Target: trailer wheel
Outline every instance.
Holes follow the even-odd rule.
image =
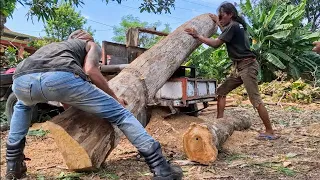
[[[146,106],[145,110],[141,111],[137,116],[138,121],[142,124],[143,127],[146,127],[149,122],[151,118],[151,109],[147,107]]]
[[[14,93],[11,93],[8,97],[7,102],[6,100],[5,114],[7,118],[8,126],[10,126],[11,119],[13,114],[14,108],[15,103],[16,105],[17,99],[17,98]],[[38,107],[39,106],[35,105],[32,110],[31,123],[34,121],[37,121],[38,117]]]
[[[191,104],[187,107],[182,107],[180,108],[180,112],[184,113],[188,115],[198,117],[198,109],[197,104]]]

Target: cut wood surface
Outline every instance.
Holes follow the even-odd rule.
[[[128,66],[120,72],[117,76],[110,80],[108,84],[118,97],[125,99],[128,103],[127,109],[131,111],[144,126],[146,125],[149,117],[146,105],[151,102],[156,93],[186,59],[201,43],[183,31],[188,27],[194,27],[202,36],[209,37],[215,33],[217,28],[211,19],[208,14],[203,14],[185,23],[151,48],[138,57]],[[48,124],[48,128],[52,131],[55,140],[69,169],[76,170],[89,170],[100,167],[110,153],[117,145],[121,133],[117,128],[110,125],[107,120],[104,121],[89,114],[73,108],[69,108],[68,110],[52,119]]]
[[[109,123],[107,123],[102,119],[74,108],[71,108],[62,114],[56,117],[51,120],[46,122],[45,128],[49,130],[57,145],[65,161],[68,168],[72,170],[83,171],[91,170],[95,170],[97,164],[101,164],[106,160],[100,157],[107,157],[111,153],[110,149],[114,149],[116,144],[120,141],[120,129],[115,128]],[[90,123],[91,121],[94,125]]]
[[[183,153],[183,134],[188,130],[189,126],[193,123],[202,123],[206,122],[202,119],[197,117],[185,115],[185,114],[174,115],[169,117],[170,118],[163,118],[170,113],[170,111],[159,108],[157,108],[152,110],[152,115],[150,121],[146,127],[147,132],[157,140],[158,140],[165,149],[175,153]]]
[[[189,159],[193,161],[198,162],[202,164],[209,165],[214,162],[217,158],[218,150],[225,141],[231,136],[234,131],[239,131],[247,129],[251,126],[251,120],[244,118],[231,117],[233,118],[226,118],[214,119],[210,122],[200,123],[202,124],[196,123],[192,123],[187,131],[183,134],[183,145],[184,151]]]

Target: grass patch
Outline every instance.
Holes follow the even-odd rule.
[[[294,176],[296,173],[297,172],[289,168],[281,166],[278,166],[276,169],[277,171],[287,176]]]
[[[80,179],[81,176],[85,174],[81,173],[69,173],[61,172],[57,178],[57,179],[64,180],[76,180]]]
[[[231,155],[226,158],[226,162],[229,164],[233,162],[232,161],[240,159],[244,159],[248,157],[247,156],[242,154],[233,154]]]
[[[251,165],[263,167],[270,169],[272,169],[278,172],[287,176],[294,176],[297,172],[295,170],[285,167],[281,164],[272,162],[266,162],[262,163],[253,164]]]
[[[101,175],[99,172],[99,177],[102,178],[110,179],[115,180],[121,179],[119,177],[119,176],[113,173],[103,172],[105,173],[101,173]]]
[[[278,123],[283,126],[286,127],[287,127],[291,124],[290,123],[284,120],[279,120]]]
[[[37,175],[36,180],[45,180],[45,176],[43,175]]]
[[[41,129],[37,129],[35,130],[29,130],[28,134],[29,136],[44,137],[49,133],[50,133],[50,131]]]
[[[291,112],[298,112],[296,113],[301,112],[302,112],[302,109],[299,108],[295,106],[289,106],[284,108],[286,109],[284,110]]]
[[[116,174],[103,169],[102,169],[97,172],[92,174],[95,176],[99,176],[101,178],[105,179],[116,180],[120,179],[118,175]]]

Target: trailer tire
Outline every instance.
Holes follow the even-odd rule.
[[[188,115],[198,117],[198,113],[199,115],[197,104],[191,104],[187,107],[182,107],[180,108],[180,112],[184,113]]]
[[[149,122],[151,118],[151,109],[147,107],[148,108],[146,108],[137,115],[137,117],[138,121],[142,124],[143,127],[146,127]]]
[[[13,92],[8,96],[8,98],[6,102],[5,113],[7,120],[8,126],[10,126],[10,124],[14,109],[14,105],[16,104],[17,100],[17,98]],[[38,107],[36,104],[32,109],[31,123],[37,121],[38,119]]]

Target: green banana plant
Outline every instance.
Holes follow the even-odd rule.
[[[255,53],[260,64],[259,78],[263,81],[270,81],[276,78],[274,72],[280,70],[288,73],[289,76],[296,79],[300,77],[302,73],[308,73],[313,71],[316,67],[320,66],[320,56],[312,52],[312,42],[320,38],[320,32],[316,32],[312,33],[309,29],[309,25],[303,26],[302,22],[305,11],[306,0],[302,0],[300,4],[296,6],[277,3],[274,4],[269,11],[263,5],[259,5],[253,7],[250,0],[246,0],[240,3],[240,8],[242,13],[248,20],[248,32],[249,36],[252,40],[251,48]]]
[[[183,65],[196,67],[197,71],[197,75],[204,78],[216,79],[219,83],[223,80],[224,80],[228,73],[232,64],[232,62],[229,58],[227,54],[226,48],[227,47],[223,46],[217,49],[211,48],[212,47],[205,48],[201,45],[199,48],[194,51],[188,59],[188,61]]]

